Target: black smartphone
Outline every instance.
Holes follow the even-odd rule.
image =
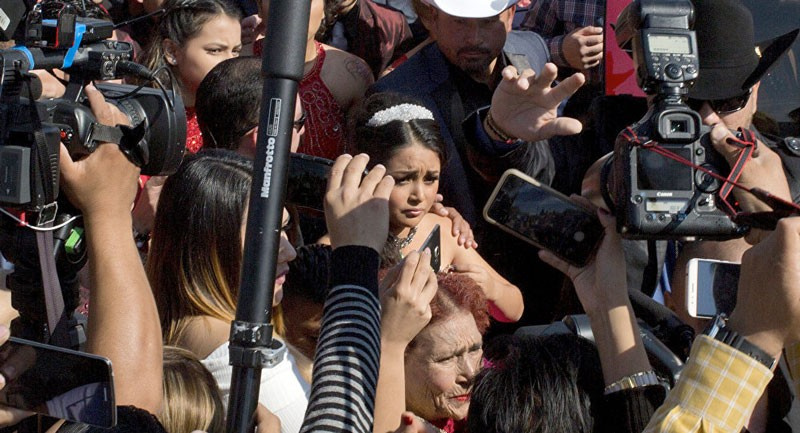
[[[327,187],[329,174],[334,161],[324,158],[297,153],[292,153],[290,157],[289,175],[287,185],[286,203],[320,212],[324,211],[323,202]]]
[[[0,404],[71,421],[107,428],[116,425],[116,411],[111,362],[103,357],[17,338],[11,336],[8,341],[0,347],[0,371],[7,383],[0,392]]]
[[[430,265],[436,273],[440,272],[441,266],[441,252],[440,248],[441,242],[440,226],[437,223],[421,246],[419,250],[420,253],[429,247],[431,254],[431,258]]]
[[[584,266],[593,255],[604,233],[602,225],[594,212],[572,201],[564,195],[542,184],[516,169],[510,169],[504,173],[484,208],[483,214],[486,221],[515,236],[537,247],[547,249],[574,266]]]
[[[710,318],[719,313],[730,315],[735,307],[740,269],[740,263],[706,259],[691,259],[687,266],[686,306],[689,313],[692,317],[705,318]]]

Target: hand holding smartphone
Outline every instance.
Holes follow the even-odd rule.
[[[113,375],[110,361],[103,357],[12,337],[0,347],[0,370],[7,384],[0,390],[0,404],[63,419],[107,428],[116,425],[116,410],[113,386]]]
[[[497,226],[502,230],[537,247],[546,249],[574,266],[582,267],[586,265],[596,250],[604,234],[604,228],[594,212],[572,201],[564,195],[542,184],[516,169],[510,169],[504,173],[484,208],[484,218],[490,223]]]

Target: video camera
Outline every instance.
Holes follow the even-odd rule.
[[[16,38],[17,46],[0,51],[0,203],[4,213],[17,215],[16,219],[0,217],[0,246],[5,257],[14,264],[14,272],[7,277],[7,286],[12,292],[12,305],[19,310],[21,316],[12,323],[12,335],[76,349],[82,339],[72,314],[78,303],[77,273],[86,260],[81,223],[73,206],[59,196],[59,159],[60,143],[64,143],[73,159],[81,159],[95,150],[100,143],[116,142],[124,154],[147,175],[167,175],[174,172],[182,160],[185,147],[186,121],[182,99],[173,89],[167,90],[151,70],[132,62],[133,48],[129,43],[110,40],[114,27],[113,23],[79,16],[81,12],[68,2],[48,0],[29,7],[20,0],[0,1],[0,12],[14,22],[0,23],[0,39]],[[83,92],[84,86],[91,81],[117,79],[131,75],[156,82],[160,89],[118,84],[96,84],[107,100],[118,107],[129,119],[131,127],[121,126],[111,127],[97,123]],[[50,71],[59,68],[69,76],[64,97],[40,100],[42,85],[32,70]],[[45,307],[43,286],[50,286],[56,272],[64,307],[56,326]],[[25,225],[35,226],[38,231],[51,230],[53,240],[44,248],[42,237]],[[44,271],[52,259],[56,269],[50,273]],[[43,275],[47,275],[48,284],[43,284]],[[16,29],[24,18],[23,29]]]
[[[637,73],[637,82],[648,96],[649,110],[641,120],[622,131],[616,139],[614,153],[604,166],[601,182],[605,201],[617,216],[618,230],[624,237],[632,239],[729,239],[743,236],[748,228],[736,224],[722,208],[717,194],[723,184],[721,180],[695,168],[699,166],[724,178],[730,173],[727,162],[712,148],[709,137],[710,128],[703,125],[700,116],[683,101],[699,72],[699,64],[696,35],[692,28],[694,20],[694,9],[690,0],[636,0],[625,8],[617,20],[616,35],[620,47],[631,51]]]
[[[25,26],[24,43],[0,52],[0,158],[0,204],[30,212],[41,212],[51,207],[58,197],[58,169],[59,143],[64,142],[73,158],[78,159],[93,151],[100,142],[116,141],[132,162],[139,165],[145,175],[166,175],[175,171],[182,159],[185,143],[185,114],[180,97],[172,90],[145,88],[116,84],[101,84],[96,87],[129,118],[132,127],[109,128],[97,123],[82,92],[83,85],[93,80],[110,80],[132,75],[153,79],[153,73],[132,61],[133,48],[129,43],[110,40],[113,30],[113,22],[78,17],[74,7],[65,3],[55,19],[42,16],[42,4],[37,4],[28,12]],[[52,70],[58,68],[70,75],[67,90],[63,98],[37,101],[41,87],[36,76],[29,72],[34,69]],[[39,221],[52,220],[56,213],[48,210]]]

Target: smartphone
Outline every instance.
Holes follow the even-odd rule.
[[[293,152],[290,157],[290,162],[287,186],[286,203],[294,205],[315,211],[324,212],[323,202],[327,187],[329,174],[334,161],[327,159]]]
[[[440,272],[441,266],[441,253],[440,248],[441,242],[440,227],[437,223],[434,228],[423,243],[419,251],[421,253],[427,248],[429,248],[431,253],[431,259],[430,264],[434,271],[435,272]]]
[[[8,341],[0,347],[0,371],[6,379],[6,384],[0,392],[0,404],[71,421],[107,428],[116,425],[116,411],[111,363],[107,358],[17,338],[11,336]]]
[[[703,318],[710,318],[719,313],[730,315],[735,307],[740,269],[740,263],[706,259],[692,259],[688,262],[687,271],[686,298],[687,310],[692,317]]]
[[[597,248],[604,234],[602,225],[594,212],[572,201],[564,195],[542,184],[516,169],[510,169],[504,173],[484,208],[483,214],[486,221],[515,236],[539,248],[547,249],[570,264],[581,267],[587,264]]]

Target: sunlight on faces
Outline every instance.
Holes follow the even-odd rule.
[[[236,18],[221,14],[207,22],[196,36],[186,41],[185,45],[174,48],[174,55],[177,65],[179,79],[184,89],[194,95],[201,81],[212,68],[224,60],[238,56],[241,49],[241,25]],[[164,41],[168,44],[172,41]]]
[[[480,368],[482,353],[482,337],[470,312],[462,309],[454,314],[423,329],[414,339],[414,347],[408,350],[405,357],[406,385],[406,408],[425,419],[430,421],[448,418],[459,420],[466,419],[469,407],[469,398],[474,378]]]
[[[273,297],[273,307],[279,305],[283,297],[283,285],[289,270],[288,263],[296,258],[296,252],[289,239],[287,233],[290,221],[290,215],[285,207],[283,211],[279,250],[277,258]],[[244,242],[246,235],[246,228],[249,211],[249,207],[244,210],[241,227],[242,253],[244,253]]]
[[[477,81],[483,81],[488,79],[493,64],[502,51],[508,32],[510,31],[515,8],[512,7],[493,17],[483,18],[462,18],[449,15],[433,7],[431,33],[445,57],[451,62]]]
[[[385,165],[388,174],[394,178],[395,184],[389,199],[390,217],[390,227],[394,232],[398,233],[404,229],[414,227],[419,224],[435,202],[435,197],[438,190],[441,164],[437,153],[417,143],[412,143],[396,152]]]

